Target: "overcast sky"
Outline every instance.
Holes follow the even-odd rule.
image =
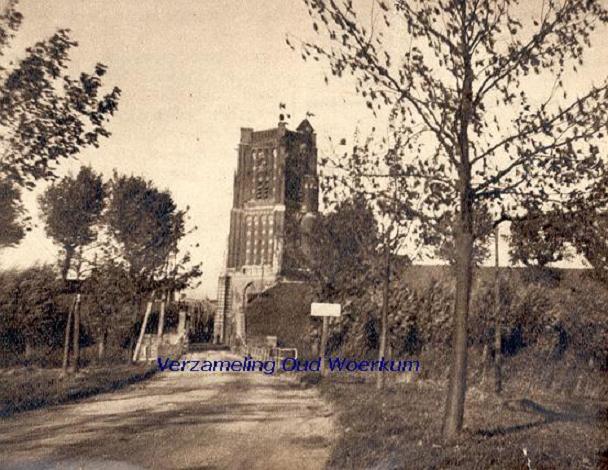
[[[153,180],[161,189],[170,189],[180,207],[191,206],[191,226],[199,226],[188,242],[201,244],[192,253],[195,260],[202,260],[205,273],[199,293],[215,298],[217,279],[224,262],[232,197],[232,176],[236,166],[236,150],[241,126],[262,129],[276,127],[280,102],[286,103],[292,117],[290,127],[295,128],[308,110],[316,115],[310,120],[317,131],[321,153],[328,145],[328,136],[350,138],[357,126],[368,127],[373,118],[349,80],[324,82],[325,69],[322,64],[305,62],[284,43],[287,32],[299,38],[314,38],[304,3],[299,0],[174,0],[170,1],[152,0],[21,0],[20,7],[25,20],[12,49],[14,54],[36,41],[49,36],[58,28],[69,28],[80,46],[73,51],[71,67],[75,72],[91,70],[97,61],[108,65],[105,84],[123,89],[119,109],[109,127],[113,136],[102,141],[100,148],[84,151],[77,161],[64,162],[61,172],[76,171],[83,162],[109,176],[114,168],[123,173],[141,175]],[[37,261],[56,261],[58,252],[38,225],[17,248],[0,251],[0,267],[26,266]],[[605,48],[599,41],[587,57],[587,64],[576,80],[588,81],[608,74]],[[35,197],[45,186],[41,184],[36,192],[25,194],[26,207],[35,218],[37,211]],[[524,8],[535,14],[533,2],[525,1]],[[539,89],[546,90],[545,84],[537,83]]]

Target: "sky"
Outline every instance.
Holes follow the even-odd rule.
[[[190,244],[200,243],[200,248],[192,250],[193,259],[202,261],[204,274],[198,294],[215,298],[218,276],[224,263],[232,198],[232,179],[236,166],[240,127],[266,129],[276,127],[279,117],[279,103],[285,103],[291,116],[290,127],[295,128],[308,111],[316,115],[310,119],[317,131],[320,147],[330,135],[352,135],[356,123],[369,121],[372,116],[347,82],[324,84],[324,68],[306,63],[284,43],[287,32],[302,38],[311,36],[312,31],[303,2],[279,0],[249,1],[222,1],[98,0],[22,0],[19,5],[25,19],[12,48],[16,55],[28,45],[49,36],[58,28],[69,28],[80,45],[72,52],[70,69],[75,72],[90,71],[98,61],[109,67],[103,83],[123,90],[118,111],[109,124],[110,138],[102,140],[99,149],[85,149],[75,161],[64,161],[60,173],[76,172],[81,164],[89,164],[108,177],[116,167],[121,173],[140,175],[153,180],[158,187],[170,190],[180,207],[190,206],[191,226],[199,227],[189,238]],[[58,249],[45,235],[39,223],[18,247],[0,251],[0,267],[25,267],[37,261],[56,261]],[[25,206],[36,219],[37,213],[36,197],[46,186],[41,183],[34,193],[24,194]]]
[[[24,48],[62,28],[69,28],[80,45],[72,52],[70,68],[75,76],[81,71],[91,71],[98,61],[109,67],[103,82],[109,87],[118,86],[122,91],[118,111],[109,124],[110,138],[101,140],[100,148],[84,150],[76,160],[63,162],[59,173],[76,172],[81,164],[89,164],[109,178],[114,168],[125,174],[141,175],[154,181],[159,188],[170,190],[180,208],[190,207],[190,226],[199,228],[189,236],[188,244],[200,244],[192,253],[194,260],[203,262],[202,285],[193,294],[216,298],[217,278],[224,264],[232,199],[232,177],[236,167],[240,128],[268,129],[277,126],[280,103],[285,103],[292,117],[289,126],[294,129],[309,111],[315,115],[309,119],[317,131],[320,155],[329,147],[328,138],[351,138],[356,128],[369,126],[374,117],[357,94],[350,79],[324,81],[326,65],[305,61],[285,44],[286,33],[301,39],[315,38],[303,0],[174,0],[170,2],[158,0],[22,0],[19,7],[25,18],[11,51],[16,58]],[[39,261],[56,262],[59,249],[46,237],[37,216],[36,197],[46,186],[40,183],[36,190],[24,195],[24,203],[37,224],[18,247],[0,251],[0,268],[24,267]],[[584,79],[608,75],[605,49],[598,43],[588,56]],[[532,3],[525,1],[524,7],[534,14]],[[501,258],[506,259],[506,247],[503,243]],[[537,83],[539,90],[546,90],[546,84]]]

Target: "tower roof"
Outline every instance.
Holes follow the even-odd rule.
[[[312,126],[308,120],[304,119],[298,126],[296,129],[296,131],[309,134],[314,132],[314,130]]]

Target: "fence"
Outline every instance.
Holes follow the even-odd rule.
[[[252,359],[266,361],[272,359],[279,361],[289,357],[290,358],[298,358],[298,352],[296,348],[284,348],[265,346],[241,346],[239,349],[239,353],[254,358]]]

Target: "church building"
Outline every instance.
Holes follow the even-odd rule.
[[[298,266],[289,255],[301,247],[306,230],[310,227],[318,210],[318,187],[316,135],[308,120],[303,120],[295,130],[288,130],[285,123],[281,121],[275,129],[256,131],[250,128],[241,128],[237,168],[234,178],[232,208],[225,270],[219,278],[218,293],[218,306],[214,324],[214,342],[230,344],[246,342],[246,304],[250,297],[297,275]]]

